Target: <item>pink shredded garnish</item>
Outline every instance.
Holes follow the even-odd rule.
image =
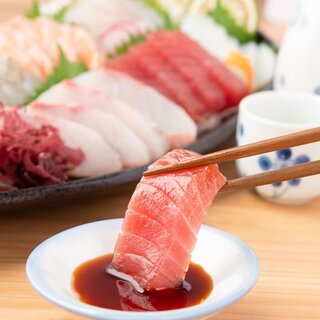
[[[60,137],[57,129],[49,125],[43,125],[37,128],[21,119],[18,113],[15,109],[8,111],[4,111],[4,107],[0,106],[0,115],[3,119],[2,129],[0,131],[0,191],[46,185],[66,182],[68,177],[68,173],[83,161],[84,155],[82,151],[69,148],[65,145]]]

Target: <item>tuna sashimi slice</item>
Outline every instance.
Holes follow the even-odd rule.
[[[108,95],[113,96],[122,101],[130,105],[146,117],[148,122],[156,128],[159,132],[163,134],[168,144],[172,148],[182,147],[191,144],[196,138],[197,132],[197,128],[194,122],[181,107],[171,101],[154,89],[124,74],[124,73],[105,68],[92,71],[83,74],[73,79],[78,83],[86,87],[98,90]]]
[[[196,243],[196,235],[194,232],[192,227],[176,204],[166,195],[160,190],[148,184],[140,183],[137,187],[134,194],[129,203],[128,209],[139,213],[149,217],[157,221],[171,234],[175,235],[177,241],[187,253],[191,253]],[[170,224],[167,223],[169,219]]]
[[[148,147],[152,160],[161,157],[169,148],[165,138],[153,123],[146,117],[130,104],[126,104],[114,97],[96,90],[90,89],[90,85],[80,85],[73,81],[69,80],[60,83],[51,88],[39,97],[38,101],[55,104],[60,103],[68,105],[73,104],[81,105],[109,113],[116,117],[135,133],[146,145]],[[123,132],[122,136],[126,137],[125,132]]]
[[[149,261],[154,266],[152,270],[152,274],[155,273],[155,274],[159,272],[174,283],[176,287],[183,284],[181,279],[177,282],[170,279],[172,274],[179,274],[185,272],[165,251],[161,249],[151,242],[137,235],[133,234],[124,233],[119,235],[115,249],[118,254],[133,254]],[[148,282],[153,280],[153,276],[148,279]],[[114,260],[113,262],[113,268],[114,266]],[[160,288],[165,289],[166,287]]]
[[[208,72],[210,76],[223,90],[226,96],[227,102],[227,107],[232,107],[238,105],[241,99],[249,93],[249,89],[248,85],[234,74],[216,58],[208,53],[207,51],[200,47],[197,43],[181,32],[176,32],[177,38],[170,40],[173,41],[177,41],[178,38],[179,40],[182,49],[186,51],[188,55],[192,56],[196,61],[198,63],[205,67]],[[166,33],[167,38],[169,33]]]
[[[149,217],[133,211],[129,209],[126,214],[126,219],[122,226],[123,233],[128,234],[136,234],[138,231],[140,236],[147,240],[152,242],[156,240],[155,245],[162,249],[166,249],[168,254],[178,263],[180,264],[181,268],[187,271],[189,263],[190,258],[190,254],[176,241],[175,237],[171,234],[157,221]],[[149,230],[153,230],[153,234],[150,234]]]
[[[37,114],[50,115],[82,124],[98,132],[111,147],[119,154],[124,168],[141,166],[150,162],[150,156],[147,147],[136,134],[116,117],[109,113],[103,112],[100,110],[79,105],[74,105],[68,106],[64,104],[62,105],[35,102],[27,107],[27,110]]]
[[[182,267],[186,262],[190,264],[190,257],[196,240],[195,235],[200,230],[200,224],[197,230],[190,228],[191,219],[190,214],[195,198],[190,197],[190,192],[194,193],[198,190],[198,201],[203,208],[198,214],[198,220],[203,221],[205,216],[203,210],[207,211],[213,199],[226,182],[225,178],[219,171],[217,165],[213,164],[197,168],[142,178],[135,191],[129,203],[122,230],[115,247],[114,256],[111,267],[121,273],[129,275],[145,290],[158,290],[177,287],[183,283],[186,273],[186,269]],[[182,160],[199,157],[197,153],[185,150],[173,150],[149,167],[153,168],[161,167],[167,164],[172,164]],[[175,238],[177,247],[182,246],[178,256],[171,250]],[[181,182],[182,178],[187,180],[186,185]],[[200,197],[200,191],[208,194]],[[154,186],[156,178],[160,181]],[[151,220],[158,222],[158,224],[149,222]],[[140,217],[148,216],[149,220]],[[137,223],[132,219],[139,219]],[[185,199],[178,201],[179,197]],[[162,233],[159,224],[163,229]],[[208,177],[212,180],[207,181]]]
[[[126,56],[121,57],[114,59],[109,62],[108,66],[117,70],[122,71],[153,87],[173,101],[180,105],[194,118],[198,117],[206,111],[206,104],[192,87],[189,80],[187,80],[169,64],[167,62],[149,43],[143,43],[132,48]],[[131,65],[127,64],[129,59],[131,60]]]
[[[172,32],[163,31],[152,35],[149,38],[149,45],[159,52],[174,69],[178,72],[189,82],[191,86],[205,102],[207,107],[203,113],[216,113],[223,109],[226,103],[224,94],[221,88],[214,83],[206,69],[200,64],[185,50],[178,50],[180,43]],[[170,38],[167,39],[167,32]]]

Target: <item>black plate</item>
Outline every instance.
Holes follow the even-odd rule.
[[[146,166],[133,169],[125,170],[118,173],[103,176],[96,178],[74,180],[64,184],[18,190],[0,193],[0,210],[6,210],[12,208],[18,208],[23,206],[24,209],[28,207],[42,205],[44,202],[47,206],[49,203],[64,204],[77,199],[81,199],[90,198],[91,200],[95,197],[110,195],[132,187],[141,179],[142,173],[146,170]],[[233,134],[236,126],[236,115],[233,115],[228,118],[223,120],[218,127],[200,135],[194,144],[188,147],[188,149],[196,151],[200,153],[205,154],[213,151]]]

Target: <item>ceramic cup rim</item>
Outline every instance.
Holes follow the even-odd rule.
[[[265,125],[276,127],[282,127],[283,129],[294,130],[301,130],[315,127],[320,126],[320,121],[312,123],[307,122],[303,123],[294,122],[290,122],[278,119],[270,119],[257,113],[254,107],[254,103],[261,103],[261,98],[267,98],[272,99],[275,101],[292,101],[293,104],[299,104],[300,106],[302,100],[307,100],[311,103],[318,106],[320,116],[320,96],[311,93],[291,91],[278,91],[268,90],[270,91],[257,92],[249,95],[241,100],[239,107],[239,119],[245,117],[250,117],[256,121]],[[268,106],[270,109],[275,107],[275,105]],[[307,104],[307,108],[311,106]]]
[[[71,312],[87,317],[95,319],[100,319],[121,320],[125,318],[132,320],[144,320],[156,319],[160,320],[167,319],[173,320],[188,319],[195,319],[201,317],[205,317],[220,311],[239,300],[249,292],[253,287],[258,279],[260,272],[260,265],[258,257],[249,245],[235,236],[231,234],[207,225],[202,225],[200,229],[211,234],[219,234],[227,240],[232,242],[247,253],[251,264],[251,272],[248,277],[248,282],[229,296],[223,299],[218,303],[201,304],[194,306],[176,310],[149,312],[130,312],[101,308],[90,305],[84,304],[80,306],[78,301],[74,302],[66,301],[57,293],[51,290],[42,276],[38,274],[38,268],[36,266],[42,254],[50,244],[68,235],[87,228],[93,228],[98,225],[105,224],[106,227],[116,227],[120,229],[123,219],[111,219],[93,222],[74,227],[59,233],[46,240],[37,246],[32,252],[27,260],[26,267],[26,271],[27,277],[30,283],[37,292],[49,301]]]

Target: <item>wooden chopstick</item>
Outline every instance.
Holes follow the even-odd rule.
[[[320,141],[320,127],[318,127],[278,137],[240,146],[227,149],[206,155],[193,159],[175,164],[162,167],[162,168],[145,171],[143,176],[149,176],[174,171],[197,167],[215,163],[220,163],[232,161],[238,159],[287,148]]]
[[[248,188],[270,184],[284,181],[296,179],[313,175],[320,174],[320,160],[315,161],[296,165],[291,167],[283,168],[253,175],[239,178],[228,181],[220,191],[220,192],[224,192],[235,191],[239,189]]]

